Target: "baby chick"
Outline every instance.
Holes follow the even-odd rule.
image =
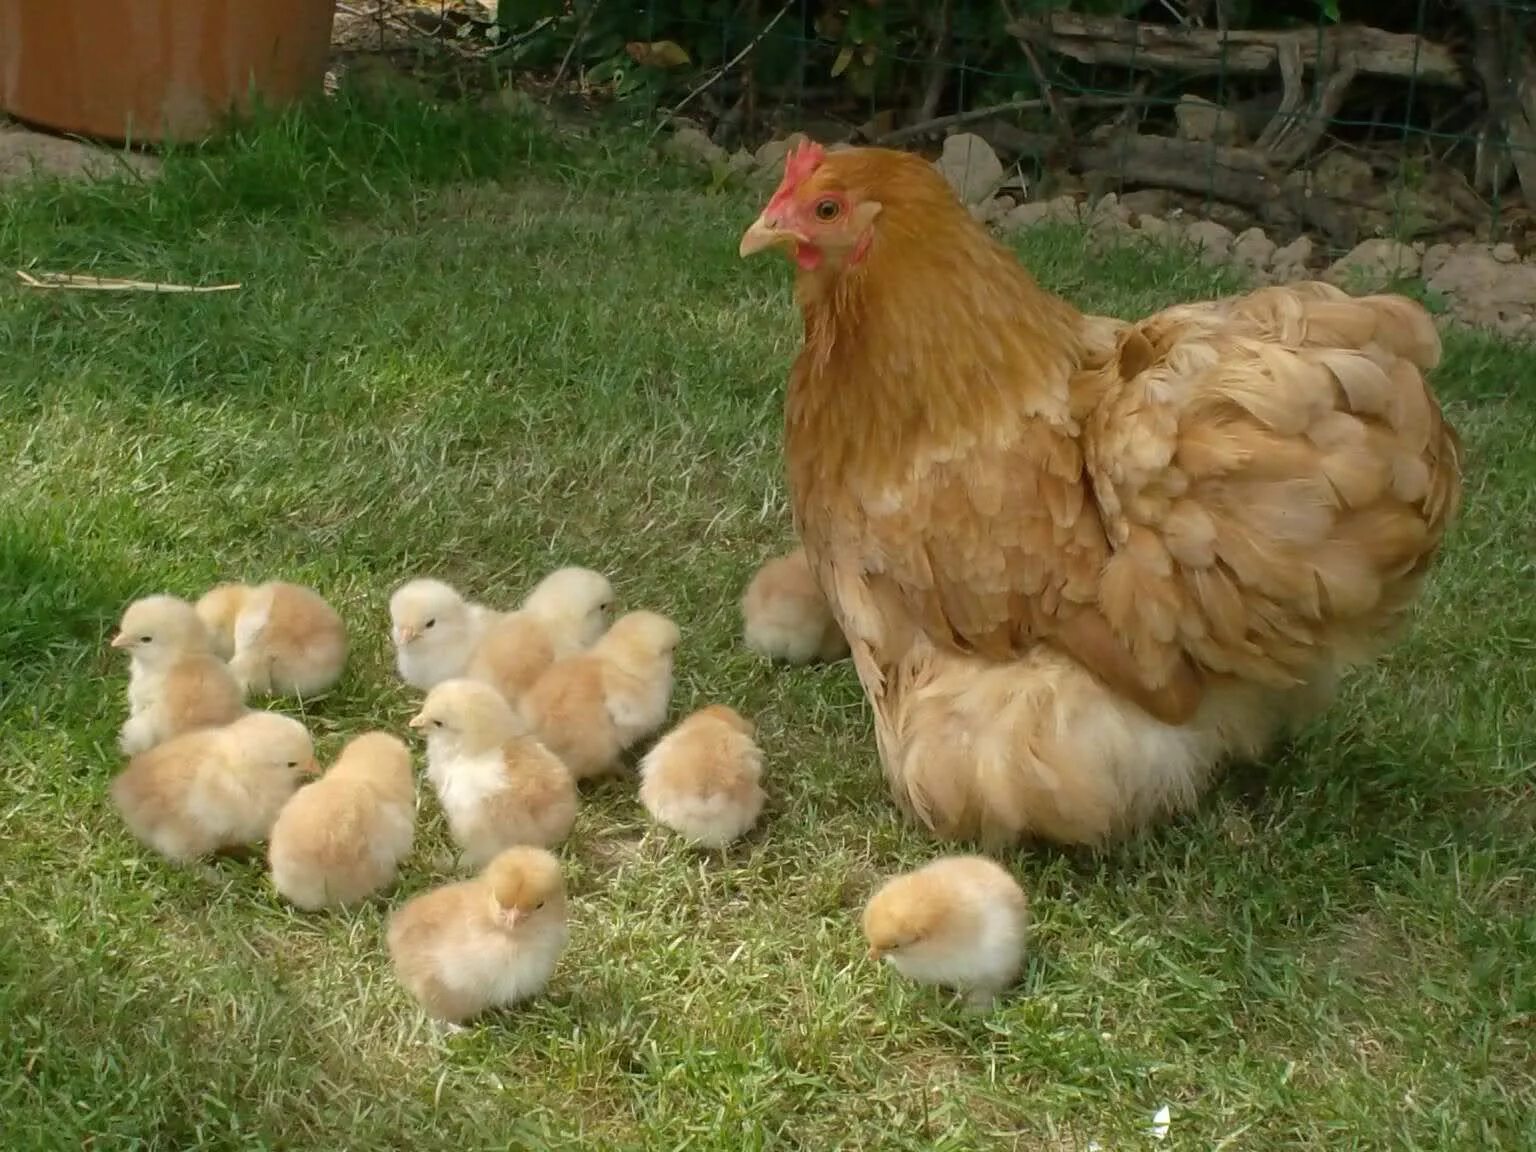
[[[640,801],[653,818],[696,844],[719,849],[743,835],[756,823],[766,798],[760,784],[763,755],[754,740],[755,726],[730,707],[716,704],[691,714],[657,742],[640,762]]]
[[[503,849],[517,845],[554,846],[566,838],[577,816],[578,801],[575,783],[568,768],[530,733],[526,723],[492,687],[469,679],[449,679],[432,688],[410,726],[425,733],[427,742],[428,776],[435,787],[452,836],[462,853],[464,867],[481,868]]]
[[[130,659],[128,694],[129,717],[120,730],[119,746],[125,755],[135,755],[179,734],[232,721],[245,712],[243,692],[228,667],[213,652],[211,637],[192,605],[174,596],[154,595],[129,604],[110,646],[128,651]]]
[[[973,1007],[987,1007],[1021,972],[1028,922],[1028,903],[1024,891],[1009,872],[992,859],[981,856],[943,856],[918,870],[889,879],[870,899],[863,913],[863,926],[871,957],[887,959],[902,975],[917,982],[939,984],[966,992]]]
[[[364,899],[393,882],[399,864],[411,851],[414,837],[415,793],[410,753],[401,740],[384,732],[369,732],[352,739],[323,777],[299,789],[282,809],[271,831],[268,856],[274,886],[285,899],[306,910],[351,904]]]
[[[442,681],[462,674],[485,631],[498,617],[498,613],[484,606],[466,601],[455,588],[435,579],[416,579],[396,589],[389,602],[397,669],[404,682],[425,691]]]
[[[431,890],[408,901],[391,916],[386,938],[398,978],[431,1016],[456,1025],[491,1008],[509,1006],[541,993],[547,984],[568,941],[566,894],[558,860],[542,848],[512,847],[494,858],[479,876]]]
[[[196,609],[212,636],[217,654],[230,661],[230,669],[247,693],[309,697],[327,691],[339,680],[348,654],[347,634],[340,616],[316,591],[288,582],[271,582],[256,586],[228,583],[215,586],[197,602]]]
[[[219,850],[253,844],[265,839],[283,806],[296,790],[300,775],[315,771],[311,738],[301,722],[275,712],[250,711],[226,726],[185,733],[136,756],[110,785],[110,797],[133,835],[171,861],[183,863]]]
[[[552,572],[536,585],[519,610],[504,615],[489,626],[467,667],[465,676],[488,683],[514,704],[554,662],[590,646],[605,630],[615,591],[606,577],[587,568],[569,567]]]
[[[752,578],[741,599],[746,646],[766,657],[794,664],[836,661],[850,654],[847,642],[811,572],[804,550],[800,549],[765,563]]]
[[[522,709],[540,740],[563,761],[578,780],[616,770],[621,754],[661,726],[667,716],[673,685],[673,653],[681,638],[677,626],[665,617],[645,610],[624,614],[591,648],[556,662],[523,697]]]

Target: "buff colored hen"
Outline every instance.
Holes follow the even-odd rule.
[[[872,704],[882,763],[896,799],[940,837],[1099,843],[1192,803],[1224,760],[1261,754],[1292,724],[1328,701],[1340,671],[1374,657],[1402,626],[1461,501],[1461,450],[1424,377],[1440,360],[1440,338],[1426,310],[1400,295],[1353,297],[1325,283],[1303,283],[1170,308],[1135,324],[1086,315],[1040,288],[1012,254],[975,222],[926,160],[894,151],[805,146],[790,156],[782,183],[741,242],[742,256],[781,246],[792,256],[806,337],[786,394],[785,450],[797,530]]]

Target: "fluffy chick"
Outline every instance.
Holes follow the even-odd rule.
[[[124,754],[133,756],[175,736],[198,729],[229,723],[245,712],[243,691],[226,664],[214,654],[211,638],[192,604],[175,597],[157,594],[129,604],[110,646],[127,651],[131,662],[127,695],[130,716],[120,729],[119,745]]]
[[[591,648],[556,662],[523,697],[522,709],[540,740],[560,757],[578,780],[616,770],[622,753],[661,726],[666,718],[673,686],[673,654],[681,636],[678,627],[663,615],[639,610],[620,617]]]
[[[849,646],[811,572],[803,548],[764,563],[748,584],[741,601],[746,646],[770,659],[796,664],[838,661],[849,654]]]
[[[403,682],[426,691],[444,680],[462,675],[478,643],[499,614],[484,606],[467,601],[456,589],[441,581],[424,577],[404,584],[391,595],[390,611],[397,669]]]
[[[721,849],[754,827],[766,798],[760,783],[763,756],[754,739],[756,726],[730,707],[715,704],[691,714],[658,741],[640,762],[640,802],[655,820],[703,847]]]
[[[253,586],[235,583],[218,584],[197,602],[196,610],[211,634],[217,654],[230,661],[230,669],[247,693],[309,697],[327,691],[339,680],[348,655],[348,639],[342,618],[316,591],[300,585],[279,581]]]
[[[296,790],[301,775],[315,771],[312,740],[301,722],[275,712],[251,711],[225,726],[185,733],[136,756],[110,785],[110,797],[132,834],[164,857],[182,864],[213,852],[253,844],[266,838],[282,808]]]
[[[450,835],[461,850],[464,867],[482,868],[501,850],[518,845],[552,847],[567,838],[577,815],[578,801],[575,783],[566,765],[531,734],[524,719],[491,686],[467,679],[449,679],[432,688],[410,726],[426,734],[428,773],[447,819]]]
[[[868,901],[861,921],[872,958],[888,960],[903,976],[921,983],[937,984],[966,992],[973,1006],[985,1007],[1018,978],[1022,965],[1028,925],[1028,901],[1021,887],[1008,871],[990,858],[979,856],[948,856],[886,882]]]
[[[384,732],[367,732],[350,741],[323,777],[299,789],[282,809],[271,831],[268,853],[272,881],[280,896],[307,911],[359,902],[393,882],[399,864],[412,850],[416,804],[410,752],[401,740]]]
[[[519,610],[502,616],[488,627],[465,671],[467,677],[488,683],[514,704],[554,662],[590,646],[605,630],[614,598],[613,586],[604,575],[586,568],[568,567],[550,573],[534,587]]]
[[[546,986],[568,941],[566,895],[558,859],[543,849],[525,846],[510,848],[493,859],[479,876],[435,889],[410,900],[391,916],[387,935],[388,947],[400,982],[433,1017],[456,1025],[491,1008],[509,1006],[541,993]]]

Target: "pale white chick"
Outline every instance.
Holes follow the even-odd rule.
[[[493,1008],[510,1006],[543,992],[568,942],[567,905],[559,861],[544,849],[522,846],[501,853],[475,878],[446,885],[413,898],[391,916],[386,940],[398,979],[432,1017],[457,1025]]]
[[[838,661],[849,654],[849,646],[811,572],[804,550],[800,549],[764,563],[749,583],[740,601],[747,647],[770,659],[796,664]]]
[[[134,757],[110,785],[110,796],[130,831],[142,842],[173,862],[185,863],[213,852],[256,844],[267,837],[282,808],[296,790],[301,776],[316,771],[311,736],[299,721],[275,712],[250,711],[228,725],[182,734]]]
[[[578,813],[576,782],[563,762],[532,735],[525,720],[489,685],[466,679],[451,679],[434,686],[408,725],[426,734],[428,773],[446,817],[451,837],[461,851],[461,866],[480,869],[502,850],[515,845],[554,846],[567,838]]]
[[[644,808],[655,820],[701,846],[719,849],[746,834],[755,824],[767,799],[760,783],[763,755],[755,740],[755,725],[730,707],[715,704],[691,714],[658,741],[641,760],[639,798]]]
[[[392,636],[396,651],[396,667],[403,682],[425,691],[446,679],[461,676],[485,631],[500,616],[494,610],[465,600],[457,590],[442,581],[425,578],[409,581],[394,592],[390,600]]]
[[[920,983],[936,984],[965,992],[973,1008],[989,1007],[999,993],[1015,982],[1021,972],[1028,927],[1028,901],[1022,888],[1008,871],[992,859],[981,856],[951,856],[939,858],[921,869],[889,879],[868,901],[861,921],[872,958],[887,960],[901,975]]]
[[[212,636],[217,654],[230,661],[230,669],[247,693],[311,697],[329,690],[340,679],[348,654],[348,638],[342,618],[316,591],[300,585],[278,581],[254,586],[236,583],[218,584],[197,601],[196,609]]]
[[[410,752],[402,741],[386,732],[367,732],[351,740],[323,777],[299,789],[281,810],[269,836],[268,857],[272,881],[279,894],[298,907],[309,910],[348,905],[365,899],[394,882],[399,864],[409,855],[413,846],[416,802]]]
[[[122,753],[132,756],[180,734],[233,721],[245,712],[243,691],[226,664],[215,655],[209,633],[191,603],[172,596],[155,595],[132,602],[125,611],[110,646],[127,651],[130,659],[128,697],[129,717],[120,730],[119,745]]]
[[[639,610],[620,617],[591,648],[556,662],[523,697],[522,710],[539,739],[565,763],[578,780],[617,770],[621,754],[664,724],[673,688],[673,656],[681,637],[678,627],[663,615]]]
[[[505,614],[487,628],[464,672],[467,677],[488,683],[515,705],[529,688],[557,660],[587,648],[600,637],[608,625],[608,617],[615,595],[610,580],[596,571],[578,567],[566,567],[549,574],[534,587],[518,611]]]

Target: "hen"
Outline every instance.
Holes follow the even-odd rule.
[[[741,240],[741,256],[783,245],[793,259],[805,334],[786,394],[785,451],[796,527],[872,705],[881,760],[896,800],[941,838],[1101,843],[1191,804],[1224,759],[1256,755],[1328,700],[1341,670],[1375,656],[1403,622],[1461,499],[1461,448],[1423,377],[1440,359],[1439,335],[1424,308],[1398,295],[1353,298],[1326,283],[1305,283],[1169,308],[1135,324],[1086,315],[1041,289],[1011,253],[974,222],[933,167],[918,156],[878,149],[824,150],[810,143],[790,155],[780,187]]]

